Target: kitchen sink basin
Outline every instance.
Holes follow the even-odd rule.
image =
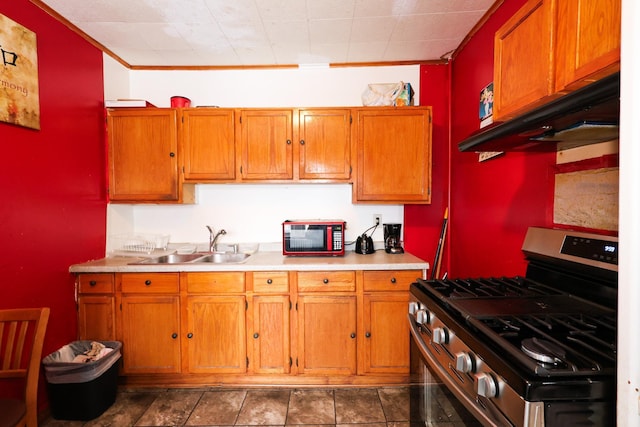
[[[200,258],[194,260],[194,263],[214,263],[218,264],[227,263],[240,263],[245,261],[249,258],[250,254],[240,253],[228,253],[213,253]]]
[[[200,253],[193,253],[191,254],[171,254],[163,256],[152,258],[145,259],[141,261],[137,261],[131,264],[176,264],[190,262],[204,256],[204,254]]]
[[[243,253],[218,252],[210,253],[204,253],[183,254],[173,254],[152,258],[150,258],[130,263],[133,265],[162,265],[173,264],[196,263],[213,263],[217,264],[234,263],[240,263],[245,261],[252,255]]]

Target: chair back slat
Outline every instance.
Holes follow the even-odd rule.
[[[2,360],[2,370],[17,370],[24,367],[25,360],[29,355],[24,353],[26,340],[29,333],[35,334],[36,321],[0,321],[0,330],[7,330],[5,341],[3,341],[0,332],[0,347],[2,350],[0,356]]]
[[[35,309],[0,309],[0,378],[22,378],[24,385],[24,401],[27,407],[26,418],[26,426],[37,426],[37,391],[42,349],[50,312],[50,308],[39,308]]]

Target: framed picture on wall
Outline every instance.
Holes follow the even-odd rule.
[[[36,34],[21,25],[1,14],[0,15],[0,121],[34,129],[40,129],[40,115]]]
[[[479,114],[479,119],[482,121],[493,115],[493,101],[494,97],[493,86],[493,81],[480,91]]]

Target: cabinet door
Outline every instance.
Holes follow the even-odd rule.
[[[364,335],[360,341],[363,345],[363,361],[361,366],[362,374],[375,373],[386,373],[409,374],[409,328],[407,318],[407,309],[409,298],[408,292],[381,292],[364,295],[363,319]]]
[[[115,316],[114,279],[114,274],[98,273],[96,274],[80,274],[77,281],[78,291],[78,339],[83,340],[104,340],[109,341],[116,340]]]
[[[180,363],[181,357],[179,339],[180,335],[180,320],[179,297],[171,295],[163,296],[122,296],[122,303],[123,374],[143,373],[180,373]]]
[[[188,351],[188,372],[193,373],[242,373],[246,371],[247,357],[246,351],[245,296],[187,296],[187,324],[188,329],[185,333]]]
[[[115,327],[115,304],[113,295],[80,295],[78,299],[78,339],[85,340],[111,341],[116,340]]]
[[[240,119],[241,135],[241,177],[245,180],[289,180],[293,178],[293,159],[292,140],[293,136],[292,119],[292,110],[242,110]]]
[[[351,114],[349,109],[311,109],[299,111],[299,140],[300,148],[299,179],[306,179],[348,180],[351,175],[351,140],[350,136],[351,128]]]
[[[195,182],[222,180],[234,180],[236,171],[235,164],[235,148],[234,111],[230,109],[187,109],[182,111],[182,133],[181,131],[184,163],[184,173],[185,181],[197,181]]]
[[[553,61],[554,43],[554,8],[555,0],[530,0],[495,33],[494,50],[494,106],[493,115],[494,121],[510,118],[537,104],[545,102],[554,91],[554,65]]]
[[[556,23],[557,27],[556,68],[556,91],[573,90],[599,79],[619,70],[620,57],[621,5],[620,0],[576,0],[572,1],[558,1]]]
[[[431,157],[431,107],[380,108],[358,109],[357,136],[357,179],[354,184],[355,198],[356,202],[421,203],[430,203]]]
[[[249,337],[251,356],[249,363],[250,370],[255,373],[264,374],[289,374],[291,365],[290,346],[290,337],[289,333],[290,327],[290,303],[288,295],[255,295],[252,299],[252,303],[250,308],[252,321],[250,326]]]
[[[112,201],[176,201],[180,200],[177,149],[177,132],[176,111],[171,109],[141,108],[133,110],[108,110],[109,177],[109,196]]]
[[[298,372],[302,374],[329,375],[354,375],[356,371],[356,296],[331,296],[299,295],[297,307],[298,343],[298,356],[297,360]]]

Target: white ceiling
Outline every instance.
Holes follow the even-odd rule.
[[[311,64],[334,64],[439,60],[452,52],[492,5],[495,0],[34,0],[35,3],[43,3],[114,54],[122,61],[132,67],[157,66],[236,66]]]

